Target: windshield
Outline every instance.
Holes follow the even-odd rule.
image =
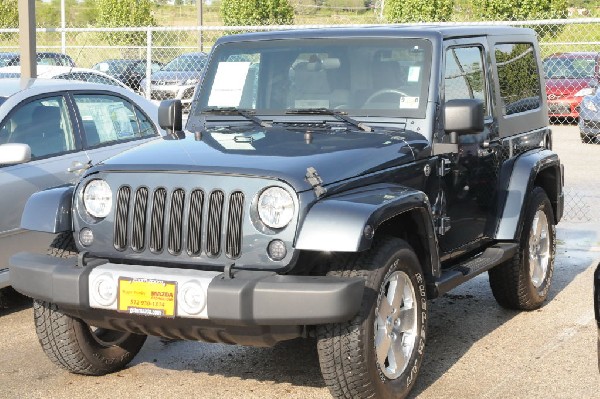
[[[14,59],[15,57],[14,55],[10,55],[4,54],[5,55],[0,55],[0,67],[3,67],[8,65],[10,61]]]
[[[544,60],[543,65],[546,78],[565,78],[578,79],[593,78],[594,76],[595,59],[591,58],[549,58]]]
[[[0,105],[1,105],[5,102],[7,98],[5,97],[0,97]]]
[[[135,63],[134,61],[124,60],[111,60],[113,61],[102,62],[95,65],[91,68],[112,75],[124,73],[131,65]]]
[[[207,71],[202,89],[198,91],[198,104],[194,112],[223,107],[256,110],[257,113],[286,114],[288,110],[326,109],[343,111],[353,115],[384,116],[424,117],[427,100],[431,60],[431,43],[425,39],[377,38],[302,39],[253,41],[238,43],[226,43],[216,48]]]
[[[174,72],[179,71],[188,72],[201,71],[206,61],[206,56],[188,55],[184,55],[176,58],[171,61],[162,68],[161,67],[161,71],[169,71]]]

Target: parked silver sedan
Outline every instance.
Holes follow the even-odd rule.
[[[10,285],[8,270],[8,259],[11,254],[25,250],[43,251],[47,248],[53,237],[39,233],[27,232],[19,228],[23,209],[29,196],[37,191],[74,182],[82,170],[128,148],[135,146],[164,134],[157,123],[157,106],[129,90],[118,87],[73,81],[34,79],[23,85],[19,79],[3,79],[0,88],[0,279],[0,288]]]

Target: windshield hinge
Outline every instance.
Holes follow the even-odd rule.
[[[306,181],[312,186],[314,191],[317,198],[319,198],[325,194],[327,190],[321,186],[323,182],[321,178],[314,167],[308,167],[306,175]]]

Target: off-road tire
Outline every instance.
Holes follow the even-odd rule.
[[[427,312],[425,281],[419,262],[411,247],[402,240],[390,237],[383,237],[376,241],[371,249],[359,254],[337,254],[328,274],[345,277],[361,277],[365,279],[365,287],[361,307],[357,315],[350,321],[341,323],[322,325],[317,328],[319,362],[324,379],[332,395],[337,398],[404,398],[412,388],[423,360],[426,334]],[[385,290],[381,285],[398,272],[408,277],[415,296],[416,318],[415,322],[416,330],[414,345],[403,371],[394,379],[387,378],[378,363],[375,348],[375,312]]]
[[[78,252],[74,239],[72,232],[64,232],[57,235],[52,242],[47,250],[47,254],[54,257],[63,258],[68,258],[72,257],[77,256]]]
[[[89,375],[102,375],[117,371],[126,366],[140,350],[146,340],[146,336],[112,330],[92,328],[82,320],[65,314],[54,304],[34,299],[33,309],[36,332],[43,350],[53,363],[73,373]],[[64,258],[76,256],[77,250],[74,243],[72,234],[63,233],[56,237],[48,251],[48,255]]]
[[[489,271],[489,279],[492,292],[496,300],[502,307],[519,310],[531,310],[538,309],[547,298],[553,276],[555,252],[555,230],[553,209],[545,192],[541,187],[534,187],[527,205],[518,251],[512,259],[494,268]],[[529,240],[532,233],[532,224],[538,210],[545,216],[548,227],[549,249],[549,257],[547,269],[543,280],[539,286],[535,286],[530,275],[530,269],[532,265],[529,259]]]

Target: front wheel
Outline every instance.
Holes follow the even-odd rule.
[[[34,316],[37,336],[44,351],[52,362],[72,373],[90,375],[103,375],[117,371],[125,367],[139,351],[146,340],[146,336],[117,331],[91,327],[81,320],[62,313],[55,305],[50,303],[34,300]]]
[[[318,350],[322,374],[333,396],[337,398],[404,398],[413,387],[423,359],[426,334],[427,312],[425,282],[417,257],[407,243],[397,238],[386,237],[377,241],[369,251],[353,256],[341,256],[330,275],[362,277],[366,280],[362,304],[358,314],[351,321],[321,326],[318,330]]]
[[[532,192],[526,210],[522,233],[517,254],[509,261],[490,270],[489,279],[494,297],[501,306],[511,309],[524,310],[532,310],[540,307],[548,295],[554,268],[555,246],[555,231],[553,210],[545,191],[539,187],[535,187]]]
[[[146,340],[146,336],[106,329],[91,327],[82,320],[63,313],[55,304],[34,300],[33,312],[37,335],[42,348],[51,361],[57,365],[73,373],[89,375],[103,375],[117,371],[125,367],[139,351]],[[49,256],[64,258],[74,257],[78,254],[71,232],[58,235],[51,244],[48,252]]]

